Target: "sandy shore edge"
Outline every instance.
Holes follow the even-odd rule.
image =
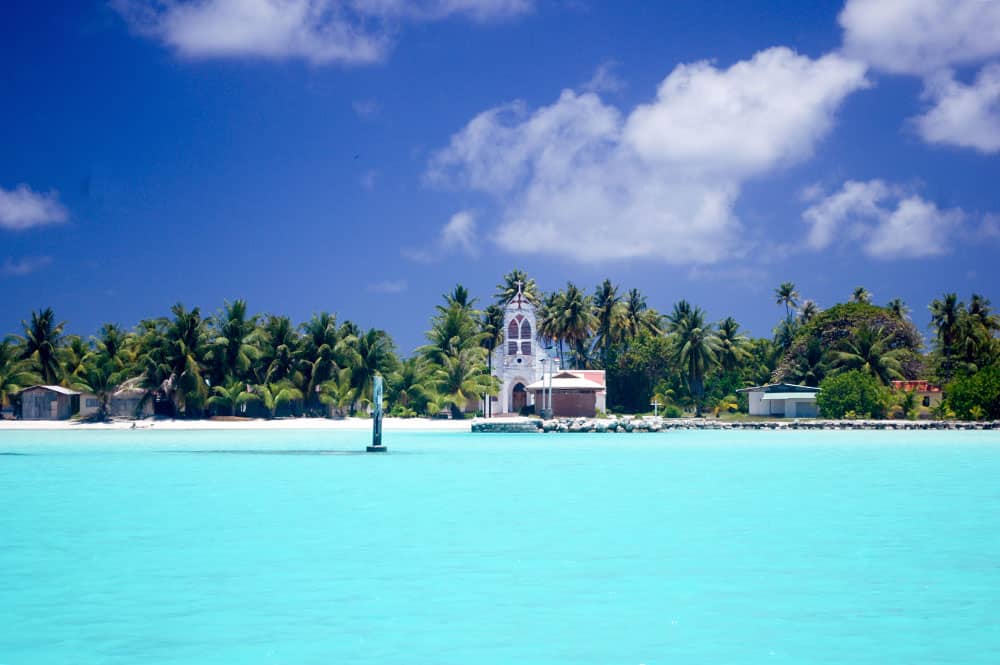
[[[120,430],[143,429],[178,431],[211,430],[324,430],[371,431],[372,423],[371,419],[349,418],[337,420],[318,418],[289,418],[289,419],[230,421],[202,420],[169,420],[151,419],[134,421],[128,420],[99,423],[87,423],[75,421],[32,421],[10,420],[0,421],[0,431],[75,431]],[[384,418],[383,431],[430,431],[471,432],[471,420],[457,420]]]

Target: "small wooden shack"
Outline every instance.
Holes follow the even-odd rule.
[[[36,385],[22,390],[18,394],[20,401],[20,417],[24,420],[66,420],[79,412],[81,393],[61,386],[49,385]]]

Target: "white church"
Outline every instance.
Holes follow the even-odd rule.
[[[558,358],[548,354],[538,333],[537,309],[523,294],[519,283],[517,293],[504,307],[504,342],[493,350],[493,373],[500,381],[500,393],[493,397],[489,416],[517,415],[527,407],[536,407],[536,413],[541,409],[544,391],[551,387],[553,415],[558,416],[593,416],[596,411],[605,411],[606,404],[605,374],[603,370],[580,370],[560,371]]]

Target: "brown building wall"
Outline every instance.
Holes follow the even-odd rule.
[[[554,391],[552,397],[553,413],[554,417],[593,417],[596,413],[596,393],[592,391]]]

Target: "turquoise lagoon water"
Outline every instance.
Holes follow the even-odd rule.
[[[357,451],[367,442],[364,432],[0,432],[0,453],[0,473],[0,665],[93,664],[487,664],[985,663],[1000,663],[1000,436],[996,433],[674,432],[657,435],[483,435],[388,432],[389,455],[309,453],[316,450]]]

